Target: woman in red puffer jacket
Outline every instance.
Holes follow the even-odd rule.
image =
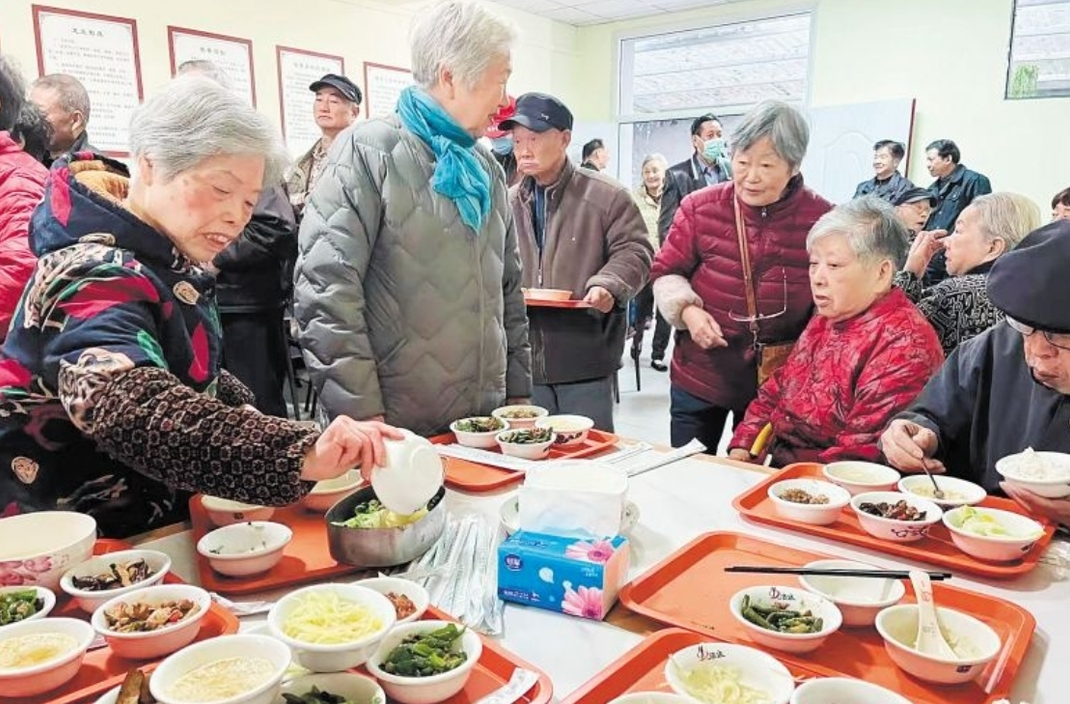
[[[36,259],[28,248],[27,231],[31,213],[42,198],[47,170],[16,143],[10,135],[24,103],[25,87],[21,77],[6,60],[0,57],[0,343],[4,339],[25,285],[32,273]]]
[[[833,205],[804,186],[800,168],[809,139],[808,125],[798,111],[783,103],[767,100],[745,115],[732,137],[733,181],[703,188],[684,199],[650,273],[657,304],[665,319],[677,329],[671,376],[671,443],[680,447],[696,437],[712,451],[716,448],[730,411],[737,425],[757,391],[757,350],[750,320],[736,217],[737,209],[745,232],[756,304],[757,342],[769,345],[797,340],[812,314],[805,240],[811,227]]]

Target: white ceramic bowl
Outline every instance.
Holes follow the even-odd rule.
[[[66,571],[60,581],[60,588],[72,597],[82,610],[91,614],[101,605],[116,596],[159,583],[171,569],[171,558],[164,553],[152,550],[132,549],[96,556]],[[111,573],[111,565],[133,562],[139,559],[144,560],[151,572],[149,577],[127,586],[108,590],[91,591],[75,587],[73,581],[75,577],[81,578]]]
[[[780,586],[754,586],[739,591],[732,596],[729,603],[729,608],[733,617],[745,627],[750,638],[759,645],[791,653],[808,653],[818,648],[842,625],[842,618],[839,610],[834,603],[819,595],[800,588]],[[746,619],[742,613],[742,600],[747,595],[752,601],[767,606],[773,603],[788,603],[791,610],[808,611],[823,620],[823,627],[818,633],[806,634],[782,633],[764,628]]]
[[[491,416],[474,416],[456,420],[448,426],[454,434],[459,445],[480,449],[494,449],[498,447],[496,439],[496,434],[508,428],[508,423],[502,419]],[[501,427],[485,432],[473,432],[459,429],[459,424],[465,421],[476,420],[487,420],[492,418],[500,423]]]
[[[997,633],[982,621],[961,612],[943,607],[937,607],[938,620],[945,635],[953,640],[949,643],[959,656],[953,660],[920,653],[913,646],[918,632],[918,610],[916,604],[901,604],[881,610],[876,620],[876,628],[884,640],[886,651],[895,664],[908,673],[922,680],[943,684],[955,684],[971,681],[1001,650],[1001,642]]]
[[[931,526],[941,520],[942,510],[933,502],[917,496],[895,492],[870,492],[855,495],[849,503],[857,515],[860,525],[864,531],[878,539],[903,543],[920,541],[927,535]],[[925,511],[925,518],[917,521],[908,521],[885,518],[867,513],[859,508],[862,503],[896,503],[901,500],[920,511]]]
[[[309,493],[300,500],[301,507],[312,512],[324,513],[340,500],[358,490],[363,484],[363,478],[359,470],[354,469],[346,472],[340,476],[333,479],[317,482]]]
[[[563,289],[539,288],[526,288],[524,292],[525,297],[535,300],[543,300],[564,301],[571,300],[572,296],[572,291]]]
[[[445,463],[430,441],[407,430],[401,429],[402,439],[383,439],[386,455],[385,463],[372,469],[370,482],[375,495],[385,508],[403,515],[412,514],[424,507],[442,488],[445,476]]]
[[[213,704],[273,704],[279,695],[281,680],[291,663],[291,653],[286,645],[269,636],[250,634],[236,634],[216,637],[195,643],[167,657],[153,673],[150,679],[150,691],[160,704],[197,704],[188,700],[174,698],[170,690],[180,678],[198,668],[220,660],[238,657],[261,658],[270,662],[274,669],[269,678],[241,694],[213,702]]]
[[[450,698],[464,687],[482,653],[482,642],[478,634],[466,627],[458,645],[467,655],[465,662],[451,671],[426,677],[406,677],[389,674],[382,670],[381,664],[406,636],[435,630],[450,625],[449,621],[425,620],[396,627],[380,642],[377,651],[367,660],[367,670],[379,681],[389,698],[401,704],[435,704]]]
[[[358,586],[366,587],[386,596],[390,593],[407,596],[413,603],[416,609],[414,613],[404,618],[396,619],[395,626],[415,621],[421,617],[427,609],[430,603],[430,597],[428,591],[422,586],[410,580],[393,577],[379,577],[360,580],[353,583]]]
[[[820,595],[833,602],[841,612],[843,625],[851,627],[871,626],[882,609],[898,603],[906,593],[902,580],[829,576],[809,575],[799,577],[800,584],[806,589]],[[874,569],[871,565],[845,560],[829,560],[816,561],[806,564],[806,568],[837,569]]]
[[[519,496],[513,495],[503,501],[499,510],[500,522],[507,535],[511,535],[520,529],[519,522]],[[623,504],[619,534],[629,534],[638,524],[640,519],[640,511],[638,505],[631,501],[625,500]]]
[[[0,595],[11,592],[34,591],[36,595],[36,599],[41,602],[41,607],[33,614],[13,623],[22,623],[45,618],[50,613],[55,606],[56,602],[55,593],[51,590],[41,586],[14,586],[0,587]],[[5,627],[15,624],[11,623],[0,627],[0,634]]]
[[[492,415],[506,423],[507,427],[512,429],[521,428],[530,428],[534,427],[537,420],[548,416],[548,410],[539,406],[531,405],[511,405],[501,407],[492,411]],[[518,410],[528,410],[534,412],[534,416],[521,418],[511,418],[506,414]]]
[[[831,483],[814,479],[789,479],[772,484],[767,493],[777,513],[783,518],[800,523],[814,525],[827,525],[833,523],[840,517],[842,510],[850,501],[851,495],[846,489]],[[813,496],[824,495],[828,500],[827,504],[806,504],[788,501],[780,497],[790,489],[802,490]]]
[[[72,637],[76,642],[75,646],[61,655],[39,664],[18,669],[0,669],[0,691],[5,698],[29,697],[56,689],[72,679],[79,671],[86,652],[95,635],[91,626],[83,621],[71,618],[44,618],[9,625],[0,632],[0,644],[9,639],[37,634],[60,633]]]
[[[900,478],[899,472],[889,467],[873,463],[858,461],[841,461],[830,463],[823,468],[823,475],[827,480],[844,488],[853,496],[862,493],[876,491],[889,491],[894,489]]]
[[[1044,527],[1038,522],[1021,514],[997,509],[974,507],[960,507],[944,513],[943,522],[950,532],[954,544],[964,552],[978,559],[1001,562],[1007,562],[1021,559],[1044,533]],[[974,512],[991,518],[1011,534],[1006,536],[986,536],[965,530],[961,526],[966,515]]]
[[[681,695],[662,692],[632,692],[611,700],[609,704],[694,704],[695,700]]]
[[[257,521],[267,521],[274,515],[275,507],[253,505],[212,496],[204,495],[200,498],[202,506],[208,514],[210,520],[215,526],[220,527],[242,522]]]
[[[775,658],[761,651],[742,645],[711,642],[687,647],[672,654],[665,663],[664,674],[670,686],[675,692],[695,702],[700,702],[689,694],[683,679],[689,671],[696,667],[712,665],[735,669],[740,673],[740,680],[743,685],[765,692],[766,696],[762,701],[771,704],[787,704],[794,688],[794,680],[788,669]]]
[[[516,429],[511,429],[499,432],[496,436],[496,440],[503,454],[529,460],[539,460],[548,457],[557,435],[552,432],[549,440],[541,443],[527,444],[509,442]]]
[[[386,704],[386,696],[383,690],[375,680],[363,675],[345,672],[308,675],[289,680],[283,684],[281,694],[305,695],[314,687],[323,692],[328,692],[359,704]],[[282,704],[281,698],[278,704]]]
[[[287,594],[277,601],[268,614],[268,625],[272,635],[293,649],[294,656],[301,665],[314,672],[338,672],[363,664],[375,651],[380,642],[396,622],[396,612],[392,603],[382,594],[370,588],[353,584],[319,584],[296,590]],[[340,643],[315,643],[299,640],[287,634],[284,629],[288,617],[306,596],[318,592],[335,594],[342,600],[360,605],[369,611],[380,623],[380,627],[373,632],[351,641]]]
[[[43,511],[16,515],[0,519],[0,563],[4,564],[7,585],[42,586],[57,591],[62,574],[71,567],[85,561],[91,556],[97,535],[97,522],[89,515],[68,511]]]
[[[580,415],[552,415],[536,420],[535,428],[549,428],[554,431],[556,437],[555,444],[564,447],[580,445],[586,440],[590,431],[594,426],[594,421],[590,418]]]
[[[796,689],[789,704],[912,704],[909,700],[898,694],[875,684],[862,680],[847,678],[834,678],[828,677],[806,681]]]
[[[101,634],[116,655],[130,659],[142,660],[161,657],[186,646],[195,639],[200,629],[200,623],[211,607],[211,598],[208,592],[198,586],[183,584],[169,584],[150,586],[117,596],[101,605],[92,615],[91,624],[97,633]],[[184,599],[192,601],[196,606],[196,611],[177,623],[150,631],[132,632],[118,632],[109,628],[106,613],[121,603],[157,605]]]
[[[1060,476],[1052,479],[1039,479],[1022,475],[1018,470],[1018,466],[1028,457],[1024,452],[1004,457],[996,462],[995,468],[1011,485],[1028,490],[1040,496],[1048,498],[1062,498],[1070,496],[1070,454],[1055,452],[1035,452],[1040,459],[1050,464],[1056,471],[1060,472]]]
[[[263,521],[257,521],[221,527],[206,534],[197,543],[197,552],[207,559],[213,570],[226,576],[241,577],[263,573],[275,566],[282,558],[285,547],[292,539],[292,529],[282,524]]]
[[[984,488],[977,484],[953,477],[942,475],[934,475],[937,485],[944,494],[944,498],[938,499],[934,497],[935,488],[929,477],[923,474],[905,476],[898,482],[897,487],[900,492],[928,499],[943,509],[954,508],[960,506],[978,504],[988,496]]]

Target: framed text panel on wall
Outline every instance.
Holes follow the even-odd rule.
[[[364,74],[366,90],[365,102],[368,119],[390,115],[395,111],[397,100],[402,90],[414,83],[411,71],[403,68],[368,62],[364,62]]]
[[[312,115],[316,96],[308,87],[327,73],[344,74],[344,59],[339,56],[276,45],[281,119],[284,139],[289,150],[296,157],[307,152],[322,135]]]
[[[32,5],[39,74],[65,73],[76,77],[84,86],[90,98],[90,111],[87,128],[92,144],[104,154],[116,157],[128,157],[130,118],[143,96],[136,20],[132,19],[43,6]]]
[[[168,26],[168,37],[172,76],[183,62],[194,60],[207,60],[216,65],[230,80],[232,91],[255,107],[256,102],[255,79],[251,40],[172,26]]]

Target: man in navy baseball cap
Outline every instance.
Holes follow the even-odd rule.
[[[569,109],[560,101],[556,98],[547,94],[533,92],[522,95],[517,99],[516,112],[513,117],[500,123],[499,129],[506,130],[511,130],[518,125],[539,133],[554,129],[562,131],[571,130],[573,126],[573,116]]]

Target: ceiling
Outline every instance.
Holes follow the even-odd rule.
[[[510,7],[558,21],[578,26],[602,24],[627,19],[654,16],[664,13],[707,7],[741,0],[493,0],[498,4]]]

